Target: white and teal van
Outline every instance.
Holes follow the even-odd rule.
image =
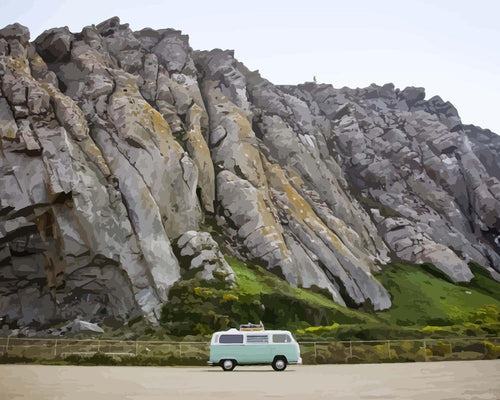
[[[210,358],[207,365],[217,366],[221,366],[223,370],[230,371],[234,369],[236,365],[246,365],[271,364],[274,370],[279,371],[285,370],[287,364],[301,364],[300,349],[298,344],[289,331],[277,330],[243,331],[239,331],[235,329],[231,329],[227,331],[217,332],[213,334],[210,346]]]

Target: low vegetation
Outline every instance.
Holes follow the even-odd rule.
[[[209,337],[212,332],[238,326],[242,323],[263,321],[267,329],[285,329],[295,330],[317,325],[328,325],[333,321],[343,324],[364,324],[376,321],[372,316],[337,305],[321,291],[308,290],[294,287],[261,267],[228,256],[226,258],[235,272],[237,288],[230,288],[209,282],[192,279],[179,282],[171,289],[170,300],[164,308],[161,321],[168,334],[175,336],[194,334]]]
[[[304,340],[365,340],[388,339],[415,339],[429,337],[496,336],[500,334],[500,284],[492,279],[485,270],[474,264],[470,264],[475,276],[471,282],[458,284],[451,282],[438,270],[430,264],[419,265],[404,263],[393,264],[376,276],[391,293],[393,305],[389,310],[381,312],[370,312],[366,308],[350,309],[338,305],[322,290],[296,288],[261,267],[228,256],[227,259],[236,274],[237,288],[230,288],[193,279],[179,282],[171,291],[171,301],[163,308],[162,325],[170,336],[179,337],[194,335],[207,338],[215,331],[236,327],[241,323],[263,321],[268,329],[288,329],[294,331],[298,338]]]

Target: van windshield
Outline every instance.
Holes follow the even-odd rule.
[[[219,337],[219,343],[225,343],[242,344],[243,342],[243,335],[239,334],[224,334]]]
[[[287,334],[274,334],[273,337],[273,343],[290,343],[292,342],[292,338]]]

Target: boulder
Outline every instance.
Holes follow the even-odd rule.
[[[59,329],[61,333],[66,335],[73,334],[84,333],[96,335],[94,334],[100,334],[104,333],[104,330],[96,324],[78,319],[76,319]]]
[[[235,276],[233,271],[225,259],[218,245],[208,232],[204,232],[188,231],[181,236],[177,241],[177,245],[181,258],[187,260],[187,269],[195,272],[195,276],[200,279],[208,281],[213,280],[225,281],[230,287],[236,285],[235,280]]]
[[[188,56],[188,38],[186,35],[182,35],[180,31],[168,30],[162,34],[162,37],[156,45],[150,50],[157,55],[160,62],[170,73],[177,72],[181,72],[186,64]]]
[[[60,62],[66,60],[70,57],[71,44],[73,37],[67,26],[63,28],[56,28],[44,31],[34,42],[38,53],[47,63]]]
[[[18,23],[7,25],[7,26],[0,30],[0,37],[8,41],[11,40],[17,40],[21,45],[26,46],[29,42],[30,37],[30,33],[28,28]]]
[[[407,87],[402,91],[401,91],[400,95],[406,102],[406,103],[410,108],[419,102],[425,99],[425,89],[420,87]]]

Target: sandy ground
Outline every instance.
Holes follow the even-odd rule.
[[[289,366],[285,372],[275,372],[269,367],[238,367],[232,372],[223,372],[220,368],[152,367],[90,367],[66,366],[0,365],[0,400],[31,399],[111,400],[136,399],[146,400],[155,399],[169,400],[198,399],[332,399],[413,399],[425,400],[444,399],[500,399],[500,360],[482,361],[385,364],[302,366]]]

